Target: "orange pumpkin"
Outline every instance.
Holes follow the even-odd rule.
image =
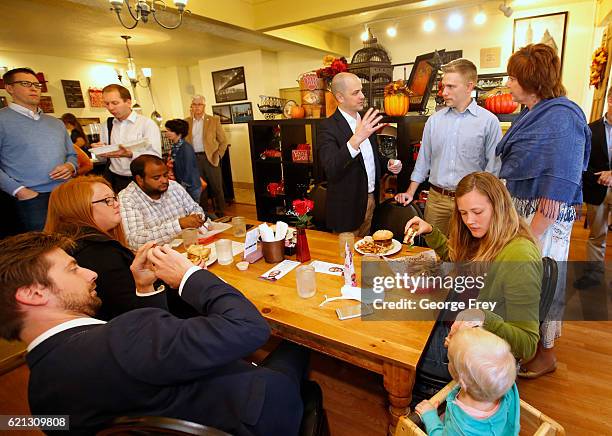
[[[296,106],[298,105],[294,106],[293,106],[291,110],[291,117],[292,119],[297,118],[304,118],[305,114],[305,109],[301,106]]]
[[[404,116],[408,112],[409,104],[409,97],[402,93],[399,93],[394,95],[388,95],[384,97],[384,103],[385,113],[389,116]]]
[[[508,114],[513,113],[516,109],[519,103],[513,102],[511,93],[500,93],[488,97],[485,101],[485,108],[490,111],[496,114]]]

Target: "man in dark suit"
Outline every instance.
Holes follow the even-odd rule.
[[[588,124],[592,132],[592,144],[587,171],[583,173],[583,195],[584,201],[587,205],[587,220],[591,228],[587,244],[587,259],[589,263],[585,269],[585,274],[575,281],[574,286],[579,289],[583,289],[599,285],[602,281],[604,273],[604,264],[609,215],[612,211],[612,173],[611,169],[612,149],[612,87],[608,89],[607,106],[607,111],[603,118]]]
[[[70,415],[70,434],[93,434],[118,416],[150,415],[178,418],[211,426],[236,435],[297,435],[303,410],[299,385],[307,360],[301,348],[287,344],[273,353],[267,364],[258,367],[240,359],[266,343],[270,329],[255,307],[237,290],[207,271],[193,265],[182,255],[166,247],[141,247],[131,267],[139,295],[154,292],[153,283],[157,276],[178,291],[182,298],[200,312],[202,316],[181,320],[158,308],[139,309],[120,315],[107,323],[90,317],[101,303],[95,292],[96,273],[81,267],[64,251],[72,242],[57,234],[27,233],[0,241],[0,337],[10,340],[20,339],[28,344],[27,364],[30,368],[29,403],[33,415]]]
[[[335,232],[349,231],[360,237],[369,234],[374,209],[377,203],[382,172],[387,170],[394,174],[400,173],[402,165],[400,160],[386,159],[379,152],[375,133],[385,125],[379,123],[383,117],[378,115],[379,111],[370,108],[362,119],[359,113],[363,109],[365,100],[360,79],[356,75],[349,73],[339,73],[332,79],[332,91],[338,102],[338,108],[334,114],[321,123],[318,134],[319,158],[327,179],[326,226]]]

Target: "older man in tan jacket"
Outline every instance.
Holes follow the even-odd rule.
[[[208,197],[212,198],[215,214],[220,217],[224,215],[225,203],[220,162],[229,145],[219,117],[205,114],[206,101],[203,96],[195,95],[190,106],[191,117],[185,119],[189,125],[189,133],[186,139],[194,148],[199,169],[202,176],[208,184],[207,189],[202,192],[201,203],[204,210],[208,210]]]

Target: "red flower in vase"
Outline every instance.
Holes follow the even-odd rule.
[[[297,199],[292,202],[292,210],[287,213],[293,215],[296,219],[296,226],[301,227],[307,227],[310,223],[312,217],[308,215],[308,212],[312,211],[314,207],[314,201],[307,199]]]

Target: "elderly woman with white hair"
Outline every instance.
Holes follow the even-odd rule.
[[[203,209],[207,212],[209,197],[213,200],[214,213],[219,217],[224,215],[225,202],[220,162],[230,144],[228,142],[219,117],[205,114],[206,100],[201,94],[193,97],[190,109],[191,116],[185,119],[189,125],[189,133],[185,140],[193,145],[200,174],[207,183],[207,189],[202,192],[200,203]]]

